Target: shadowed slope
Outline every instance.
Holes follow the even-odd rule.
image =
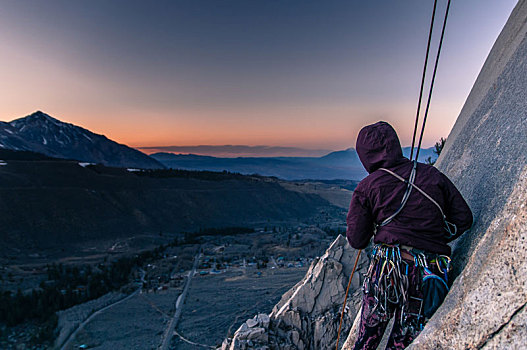
[[[92,239],[108,239],[114,237],[127,237],[142,233],[194,231],[200,228],[235,226],[286,220],[297,220],[315,215],[320,207],[332,207],[327,201],[316,195],[289,191],[283,188],[277,180],[234,174],[160,170],[141,173],[120,168],[109,168],[102,166],[82,166],[74,161],[29,157],[28,153],[21,153],[22,160],[17,160],[12,151],[0,150],[0,159],[4,158],[6,165],[0,165],[0,237],[4,246],[47,247],[65,243],[76,243]]]

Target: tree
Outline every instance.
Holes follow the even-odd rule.
[[[441,137],[439,141],[435,143],[434,148],[435,148],[433,152],[437,154],[439,156],[441,153],[443,149],[446,142],[446,139],[442,137]]]
[[[446,142],[446,139],[442,137],[441,137],[439,141],[435,143],[433,152],[439,157],[443,149]],[[432,161],[431,157],[426,158],[426,162],[427,164],[434,165],[436,161]]]

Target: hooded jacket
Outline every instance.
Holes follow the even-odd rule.
[[[395,130],[387,122],[379,122],[363,128],[359,133],[356,145],[357,152],[362,163],[369,175],[359,183],[353,194],[347,218],[347,239],[351,246],[357,249],[365,248],[373,235],[375,223],[379,224],[398,210],[407,185],[392,175],[378,169],[382,167],[390,170],[406,179],[409,178],[412,168],[412,162],[403,156],[401,146]],[[443,209],[448,221],[457,225],[457,235],[449,239],[445,237],[444,223],[440,211],[430,200],[414,189],[402,211],[386,226],[379,227],[374,239],[374,243],[400,244],[410,246],[433,253],[450,255],[451,250],[447,243],[455,239],[472,226],[473,219],[471,211],[463,197],[451,181],[442,173],[431,165],[418,163],[414,183],[434,199]]]

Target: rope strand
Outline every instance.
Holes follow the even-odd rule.
[[[424,133],[426,122],[429,110],[432,95],[436,74],[442,46],[444,35],[448,17],[451,0],[448,0],[442,30],[438,49],[435,64],[431,82],[428,99],[422,125],[420,137],[416,152],[416,156],[415,158],[417,161],[422,141]]]
[[[435,16],[437,4],[437,0],[435,0],[434,3],[429,32],[427,47],[423,69],[419,98],[417,108],[416,118],[415,123],[412,141],[410,160],[412,160],[413,155],[416,136],[420,112],[420,108],[422,103],[422,99],[426,75],[427,65],[429,57],[430,46],[431,42],[434,24],[435,20]]]
[[[343,305],[340,319],[337,338],[336,343],[336,350],[338,350],[339,341],[340,337],[343,318],[344,313],[348,295],[353,276],[355,272],[358,263],[362,250],[363,249],[360,249],[357,254],[357,255],[352,272],[349,279],[346,291]]]

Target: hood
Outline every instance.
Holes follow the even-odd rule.
[[[381,167],[389,168],[402,163],[406,160],[403,156],[399,139],[395,131],[391,125],[386,122],[381,121],[374,124],[363,127],[359,132],[356,144],[356,149],[360,159],[365,169],[370,173]]]

